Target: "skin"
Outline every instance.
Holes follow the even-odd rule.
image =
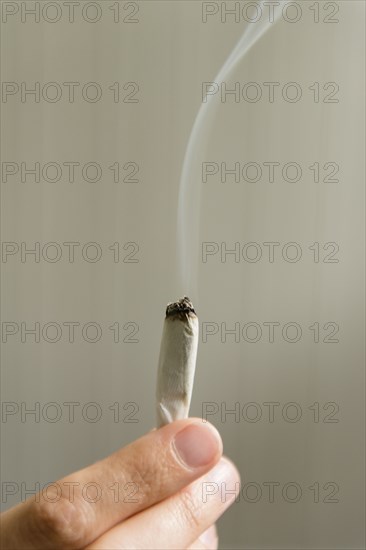
[[[234,501],[239,492],[239,475],[234,465],[227,459],[222,457],[222,442],[219,434],[213,426],[199,419],[190,419],[177,421],[149,433],[104,459],[62,479],[42,493],[5,512],[0,516],[1,524],[0,547],[4,550],[31,550],[50,549],[54,550],[85,549],[113,550],[118,549],[164,550],[187,549],[216,549],[218,545],[215,522]]]

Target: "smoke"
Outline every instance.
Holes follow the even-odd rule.
[[[217,108],[213,95],[208,95],[204,103],[202,103],[195,119],[186,148],[182,168],[179,189],[177,220],[177,253],[178,271],[180,278],[180,293],[190,295],[193,300],[197,299],[198,268],[201,195],[202,182],[198,176],[203,156],[210,134],[210,130]],[[229,78],[236,66],[265,33],[278,21],[281,11],[279,6],[268,19],[262,19],[254,23],[248,23],[241,37],[221,68],[215,77],[213,81],[219,84]],[[264,1],[258,2],[258,8],[264,12]],[[280,0],[279,4],[283,4],[285,0]]]

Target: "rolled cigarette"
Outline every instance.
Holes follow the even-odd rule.
[[[178,301],[167,305],[160,349],[156,392],[157,410],[157,428],[176,420],[188,417],[193,385],[197,353],[199,329],[199,323],[192,304],[187,296]]]

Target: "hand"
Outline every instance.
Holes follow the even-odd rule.
[[[188,419],[174,422],[158,430],[154,430],[121,450],[90,466],[66,477],[44,489],[41,493],[1,514],[1,549],[6,550],[31,550],[50,549],[54,550],[97,549],[113,550],[122,549],[157,549],[161,550],[218,548],[214,523],[233,502],[239,491],[239,475],[236,469],[227,459],[221,458],[222,448],[221,438],[214,427],[197,419]]]

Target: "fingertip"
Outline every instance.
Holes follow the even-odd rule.
[[[216,526],[214,523],[210,528],[203,532],[199,538],[200,543],[204,546],[202,547],[209,550],[216,550],[218,547],[218,536]]]
[[[212,497],[219,500],[218,501],[223,505],[222,512],[236,501],[240,491],[240,474],[233,462],[226,457],[221,457],[220,461],[204,476],[203,493],[204,502]]]
[[[172,442],[172,448],[178,460],[182,462],[187,468],[192,469],[207,467],[212,467],[220,458],[222,454],[222,441],[219,433],[212,425],[199,423],[194,421],[189,423],[177,432]]]
[[[230,479],[236,483],[241,484],[241,476],[239,471],[237,467],[233,461],[226,456],[222,456],[220,462],[224,464],[228,472],[230,472]]]
[[[222,455],[223,449],[223,443],[219,432],[213,425],[198,418],[188,418],[175,421],[160,428],[150,435],[159,438],[161,446],[170,445],[172,454],[179,464],[189,469],[204,468],[206,471],[217,463]]]

